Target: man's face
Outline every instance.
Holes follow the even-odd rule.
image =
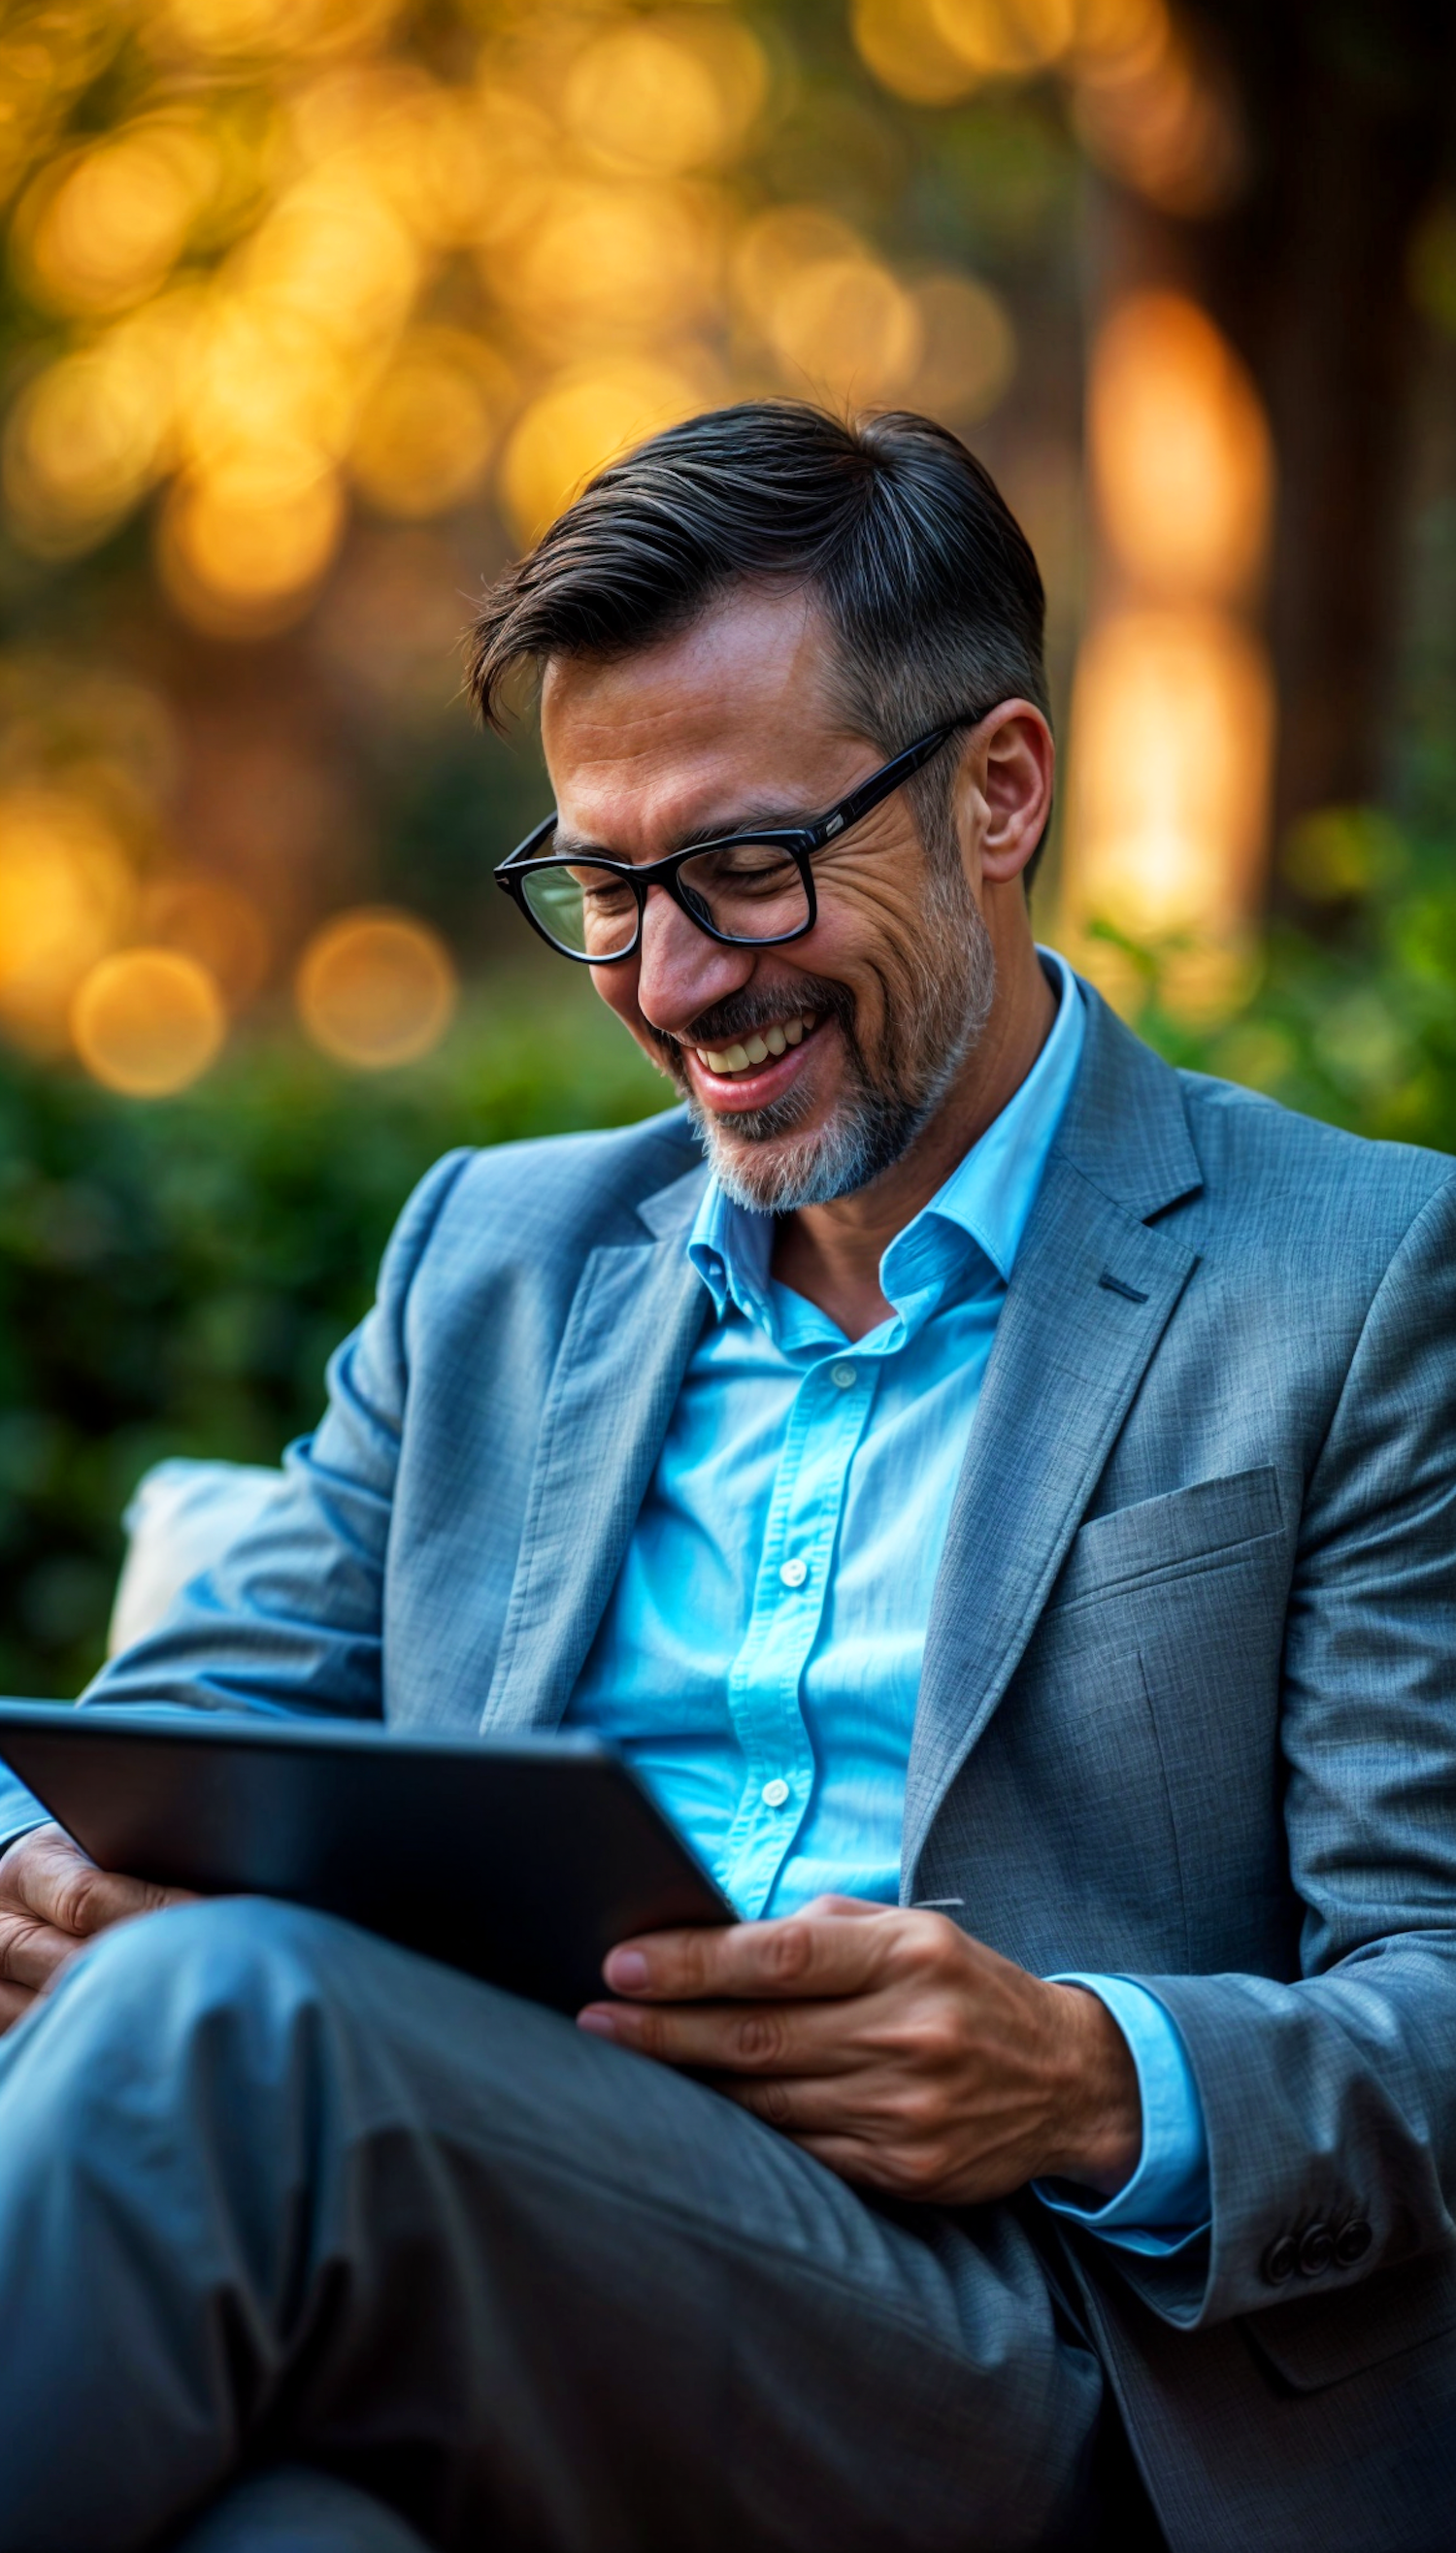
[[[648,895],[639,949],[625,962],[592,970],[600,994],[687,1096],[724,1186],[742,1203],[774,1212],[825,1201],[865,1185],[901,1156],[944,1097],[986,1020],[994,981],[989,940],[952,845],[928,858],[903,790],[814,859],[819,918],[806,937],[779,947],[723,946],[706,937],[659,887]],[[792,825],[827,810],[878,767],[883,753],[849,729],[832,695],[830,633],[802,593],[730,598],[684,634],[616,662],[552,660],[542,702],[543,738],[561,820],[557,846],[648,863],[695,836],[759,824]]]

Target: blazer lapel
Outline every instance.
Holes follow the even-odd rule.
[[[496,1670],[481,1722],[482,1733],[555,1725],[562,1716],[605,1610],[704,1319],[708,1298],[684,1247],[704,1185],[704,1169],[696,1168],[638,1210],[658,1239],[597,1249],[587,1259],[562,1339],[546,1400],[522,1530],[521,1547]]]
[[[1091,1010],[1082,1067],[1015,1264],[954,1501],[928,1631],[906,1794],[902,1868],[904,1895],[913,1898],[916,1864],[941,1801],[998,1704],[1027,1644],[1130,1404],[1197,1258],[1175,1237],[1149,1229],[1144,1218],[1202,1184],[1176,1077],[1088,993]]]

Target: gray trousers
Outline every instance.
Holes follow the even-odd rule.
[[[334,2553],[982,2553],[1093,2543],[1110,2523],[1096,2475],[1102,2382],[1015,2211],[877,2207],[714,2091],[577,2032],[568,2022],[327,1919],[263,1901],[238,1899],[168,1912],[107,1935],[0,2048],[0,2553],[108,2553],[171,2543],[210,2553],[262,2546]]]

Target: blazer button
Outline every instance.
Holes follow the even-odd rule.
[[[1373,2231],[1368,2221],[1356,2217],[1345,2224],[1335,2238],[1335,2259],[1341,2267],[1352,2267],[1365,2257],[1373,2243]]]
[[[1318,2222],[1307,2229],[1298,2245],[1297,2267],[1301,2276],[1312,2278],[1323,2275],[1331,2266],[1335,2258],[1335,2238],[1327,2225]]]
[[[1262,2263],[1262,2274],[1267,2282],[1274,2285],[1284,2285],[1292,2276],[1298,2263],[1298,2246],[1293,2236],[1286,2234],[1275,2241],[1267,2250]]]

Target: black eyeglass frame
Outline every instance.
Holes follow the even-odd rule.
[[[935,728],[887,762],[827,813],[805,825],[788,828],[750,828],[689,845],[651,863],[637,864],[584,852],[535,857],[536,846],[553,834],[560,818],[555,810],[497,866],[494,877],[552,950],[576,962],[597,966],[623,963],[639,950],[647,892],[660,884],[698,930],[722,944],[765,947],[787,944],[814,930],[819,905],[810,861],[814,854],[839,838],[926,765],[955,732],[978,725],[1000,703],[987,708],[965,714]],[[694,908],[678,877],[687,861],[748,843],[781,847],[796,862],[805,892],[808,917],[791,931],[762,940],[720,932]],[[571,948],[555,938],[526,902],[527,879],[546,870],[588,867],[621,878],[634,892],[637,909],[636,927],[628,945],[605,958]]]

